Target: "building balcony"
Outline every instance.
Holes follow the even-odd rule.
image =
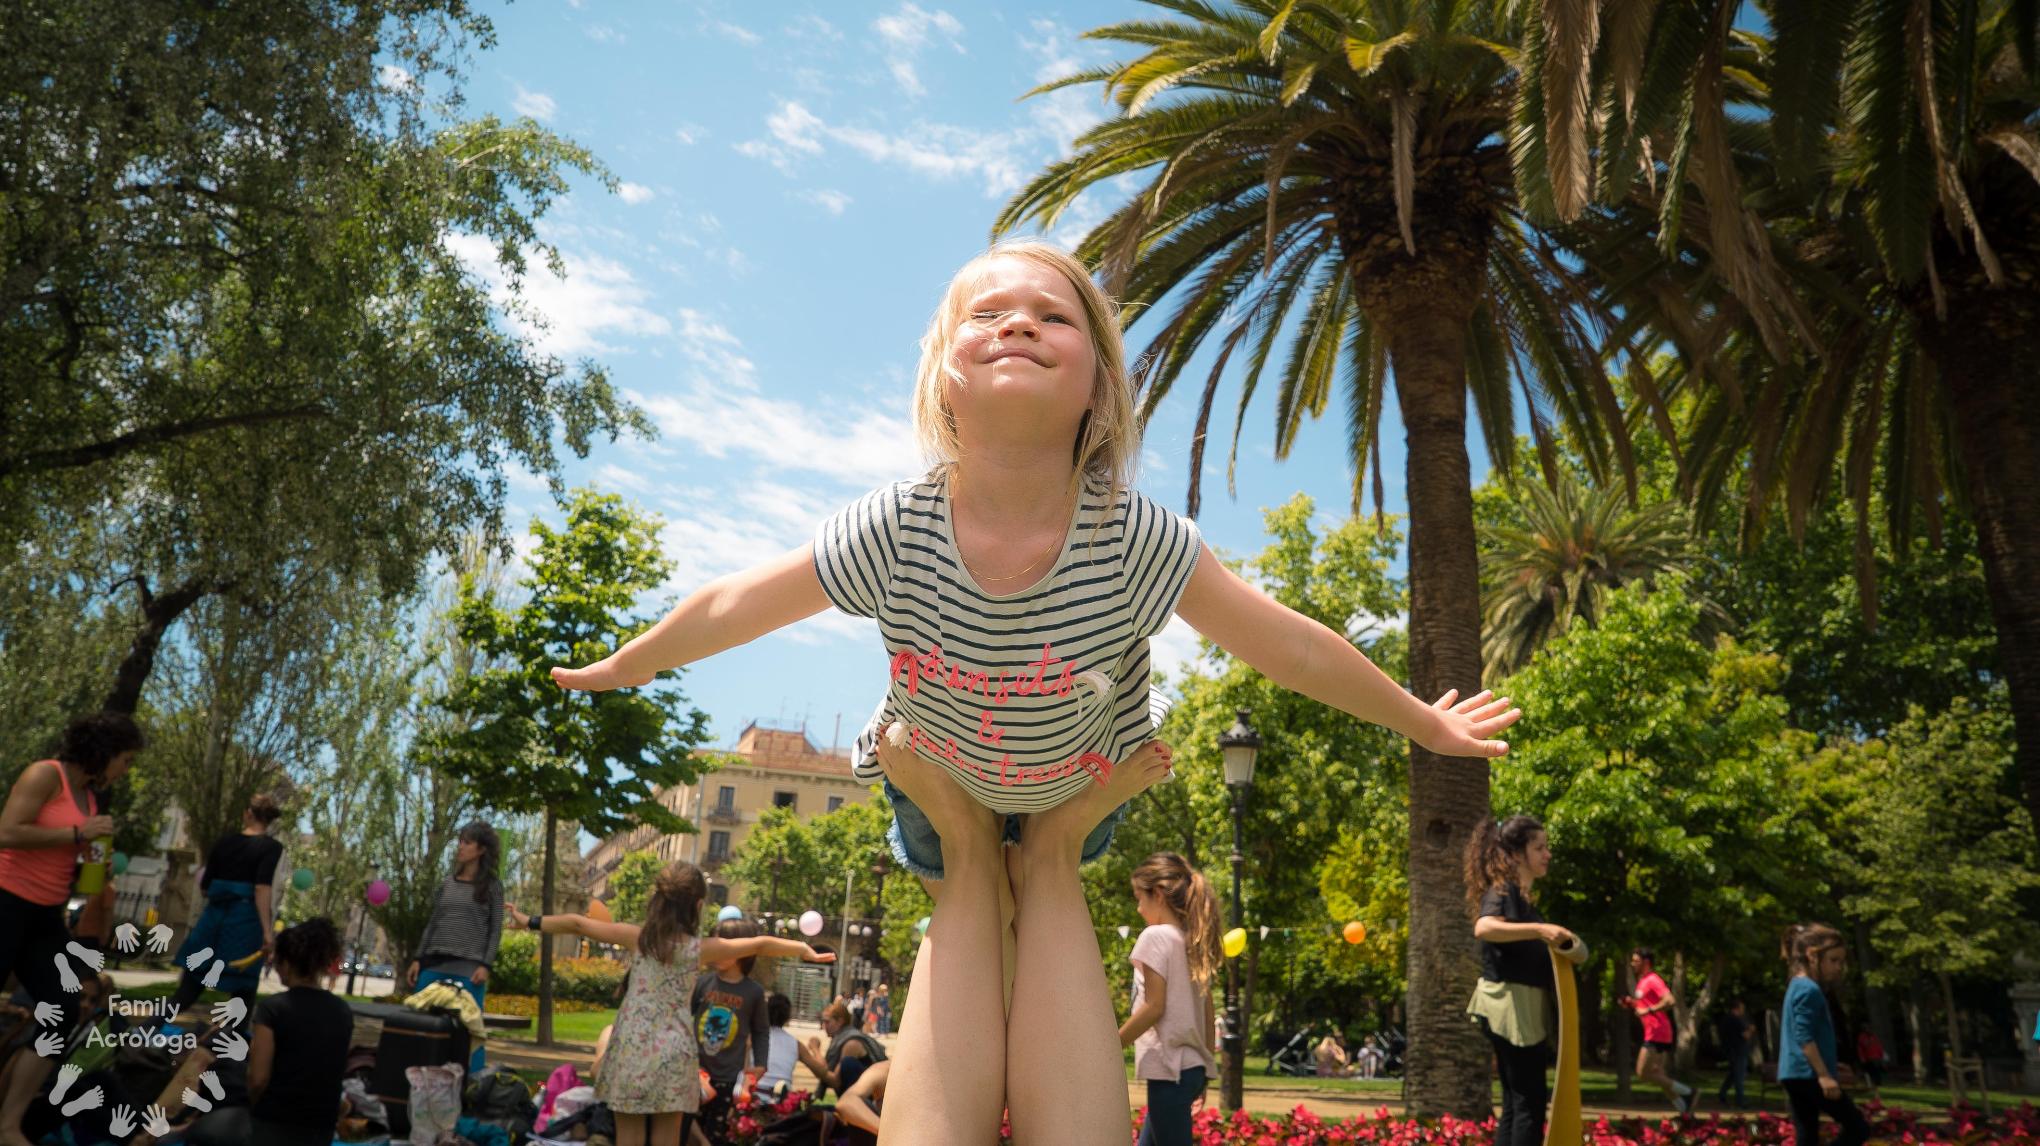
[[[718,871],[730,861],[730,852],[711,852],[706,855],[701,865],[705,871],[712,873]]]
[[[705,816],[706,822],[720,824],[736,824],[741,822],[741,816],[737,808],[732,805],[717,805],[710,807]]]

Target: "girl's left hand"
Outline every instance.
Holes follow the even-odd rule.
[[[470,980],[477,985],[485,985],[489,979],[489,969],[485,966],[479,966],[470,976]]]
[[[529,916],[516,909],[514,905],[506,902],[504,908],[506,915],[515,929],[527,929],[529,924]]]
[[[1417,738],[1418,744],[1427,750],[1443,756],[1492,758],[1506,754],[1509,744],[1491,737],[1515,723],[1523,714],[1505,697],[1491,700],[1492,690],[1486,690],[1464,700],[1458,700],[1459,691],[1453,688],[1431,706],[1436,715],[1428,736]]]

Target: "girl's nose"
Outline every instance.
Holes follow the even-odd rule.
[[[1019,312],[1014,312],[1009,314],[1000,326],[999,337],[1004,338],[1024,335],[1029,338],[1038,340],[1040,331],[1032,319]]]

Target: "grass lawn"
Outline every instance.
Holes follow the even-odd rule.
[[[553,1018],[555,1041],[594,1046],[603,1028],[613,1023],[617,1013],[613,1008],[599,1011],[564,1013],[556,1013]],[[490,1031],[490,1039],[531,1044],[535,1038],[536,1018],[529,1029],[518,1031]]]

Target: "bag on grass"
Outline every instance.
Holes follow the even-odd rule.
[[[427,1066],[412,1066],[405,1070],[410,1089],[409,1106],[412,1146],[433,1146],[443,1134],[454,1129],[461,1115],[461,1081],[464,1070],[458,1063]]]

